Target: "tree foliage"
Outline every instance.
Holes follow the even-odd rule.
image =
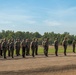
[[[42,36],[39,32],[33,32],[35,33],[31,32],[27,32],[17,31],[17,32],[6,30],[8,31],[2,30],[0,33],[0,39],[6,38],[7,39],[12,39],[10,38],[17,39],[18,38],[22,40],[23,39],[27,39],[27,38],[31,40],[34,38],[38,38],[39,40],[39,44],[41,44],[43,39],[45,38],[49,38],[49,43],[52,45],[54,42],[55,38],[58,38],[60,44],[62,44],[62,42],[65,36],[66,37],[68,38],[68,44],[72,44],[72,42],[75,38],[76,41],[76,36],[75,35],[71,35],[67,32],[64,32],[63,34],[51,32],[47,33],[49,32],[45,32]]]

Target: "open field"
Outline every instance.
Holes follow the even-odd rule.
[[[16,57],[16,56],[12,59],[13,58],[9,57],[6,59],[0,58],[0,75],[76,75],[76,53],[72,53],[72,47],[69,48],[69,46],[67,50],[68,50],[67,56],[64,56],[63,51],[62,47],[58,50],[62,50],[60,53],[59,51],[59,55],[57,58],[54,54],[54,50],[53,52],[49,52],[49,56],[47,57],[44,56],[42,52],[41,51],[37,57],[36,55],[34,59],[32,56],[26,56],[26,58],[22,58],[22,56]],[[52,50],[54,48],[52,47],[48,50]],[[42,51],[42,48],[38,49],[40,50],[41,49]]]
[[[48,54],[49,53],[50,54],[54,54],[55,51],[54,46],[49,46]],[[41,46],[39,46],[38,52],[39,54],[43,54],[44,52],[43,47]],[[72,46],[68,46],[67,49],[67,53],[72,53],[73,51]],[[64,51],[64,50],[63,46],[59,46],[58,53],[63,53]],[[22,49],[20,53],[22,54]],[[31,49],[30,52],[31,54]]]

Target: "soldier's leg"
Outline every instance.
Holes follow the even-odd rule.
[[[66,57],[66,47],[64,47],[64,54]]]
[[[6,49],[4,49],[4,57],[6,60]]]
[[[32,50],[32,55],[34,58],[34,47]]]
[[[30,48],[28,48],[28,55],[30,55]]]
[[[16,48],[16,56],[18,56],[17,47]]]
[[[25,58],[25,47],[23,47],[23,58]]]
[[[17,54],[19,57],[19,47],[17,50]]]
[[[25,59],[25,46],[24,48],[24,52],[23,50],[24,56]]]
[[[48,51],[46,47],[45,46],[44,51],[45,56],[48,56]]]
[[[29,48],[27,48],[27,55],[29,55]]]
[[[10,58],[10,50],[8,50],[8,55]]]
[[[30,51],[29,53],[30,49],[28,47],[27,49],[26,53],[27,51],[26,55],[30,55]]]
[[[73,51],[75,54],[75,47],[73,45]]]
[[[23,46],[22,48],[22,58],[23,56]]]
[[[46,55],[48,58],[48,46],[46,49]]]
[[[13,49],[11,50],[12,58],[15,58],[13,57],[14,53],[14,50]]]
[[[26,55],[28,55],[28,48],[26,48]]]
[[[38,47],[36,47],[35,54],[38,55]]]
[[[1,49],[1,57],[3,55],[3,51]]]
[[[1,55],[1,49],[0,51],[0,57]]]
[[[20,54],[20,46],[19,48],[19,56]]]
[[[58,55],[58,47],[56,47],[56,53],[55,53],[57,57]]]
[[[17,50],[17,54],[19,57],[19,47]]]
[[[55,48],[55,56],[56,54],[56,46]]]

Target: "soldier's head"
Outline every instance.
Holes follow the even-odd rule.
[[[33,38],[33,41],[35,41],[35,38]]]
[[[67,37],[64,37],[64,40],[67,40]]]
[[[45,41],[47,41],[46,37],[44,40]]]
[[[55,38],[55,40],[58,40],[58,38]]]
[[[10,42],[12,40],[10,39],[7,41]]]
[[[35,40],[38,41],[38,39]]]
[[[14,39],[10,40],[13,42],[14,42]]]
[[[4,41],[6,41],[6,38],[4,38]]]
[[[26,39],[26,42],[28,42],[28,39]]]
[[[18,41],[18,39],[15,40]]]
[[[49,38],[46,38],[46,41],[49,41]]]

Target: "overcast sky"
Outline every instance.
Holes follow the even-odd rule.
[[[22,31],[36,32],[36,31],[42,34],[45,32],[52,32],[52,31],[56,33],[70,32],[68,33],[73,34],[75,34],[76,36],[76,0],[0,0],[0,31],[3,30],[7,30]]]

